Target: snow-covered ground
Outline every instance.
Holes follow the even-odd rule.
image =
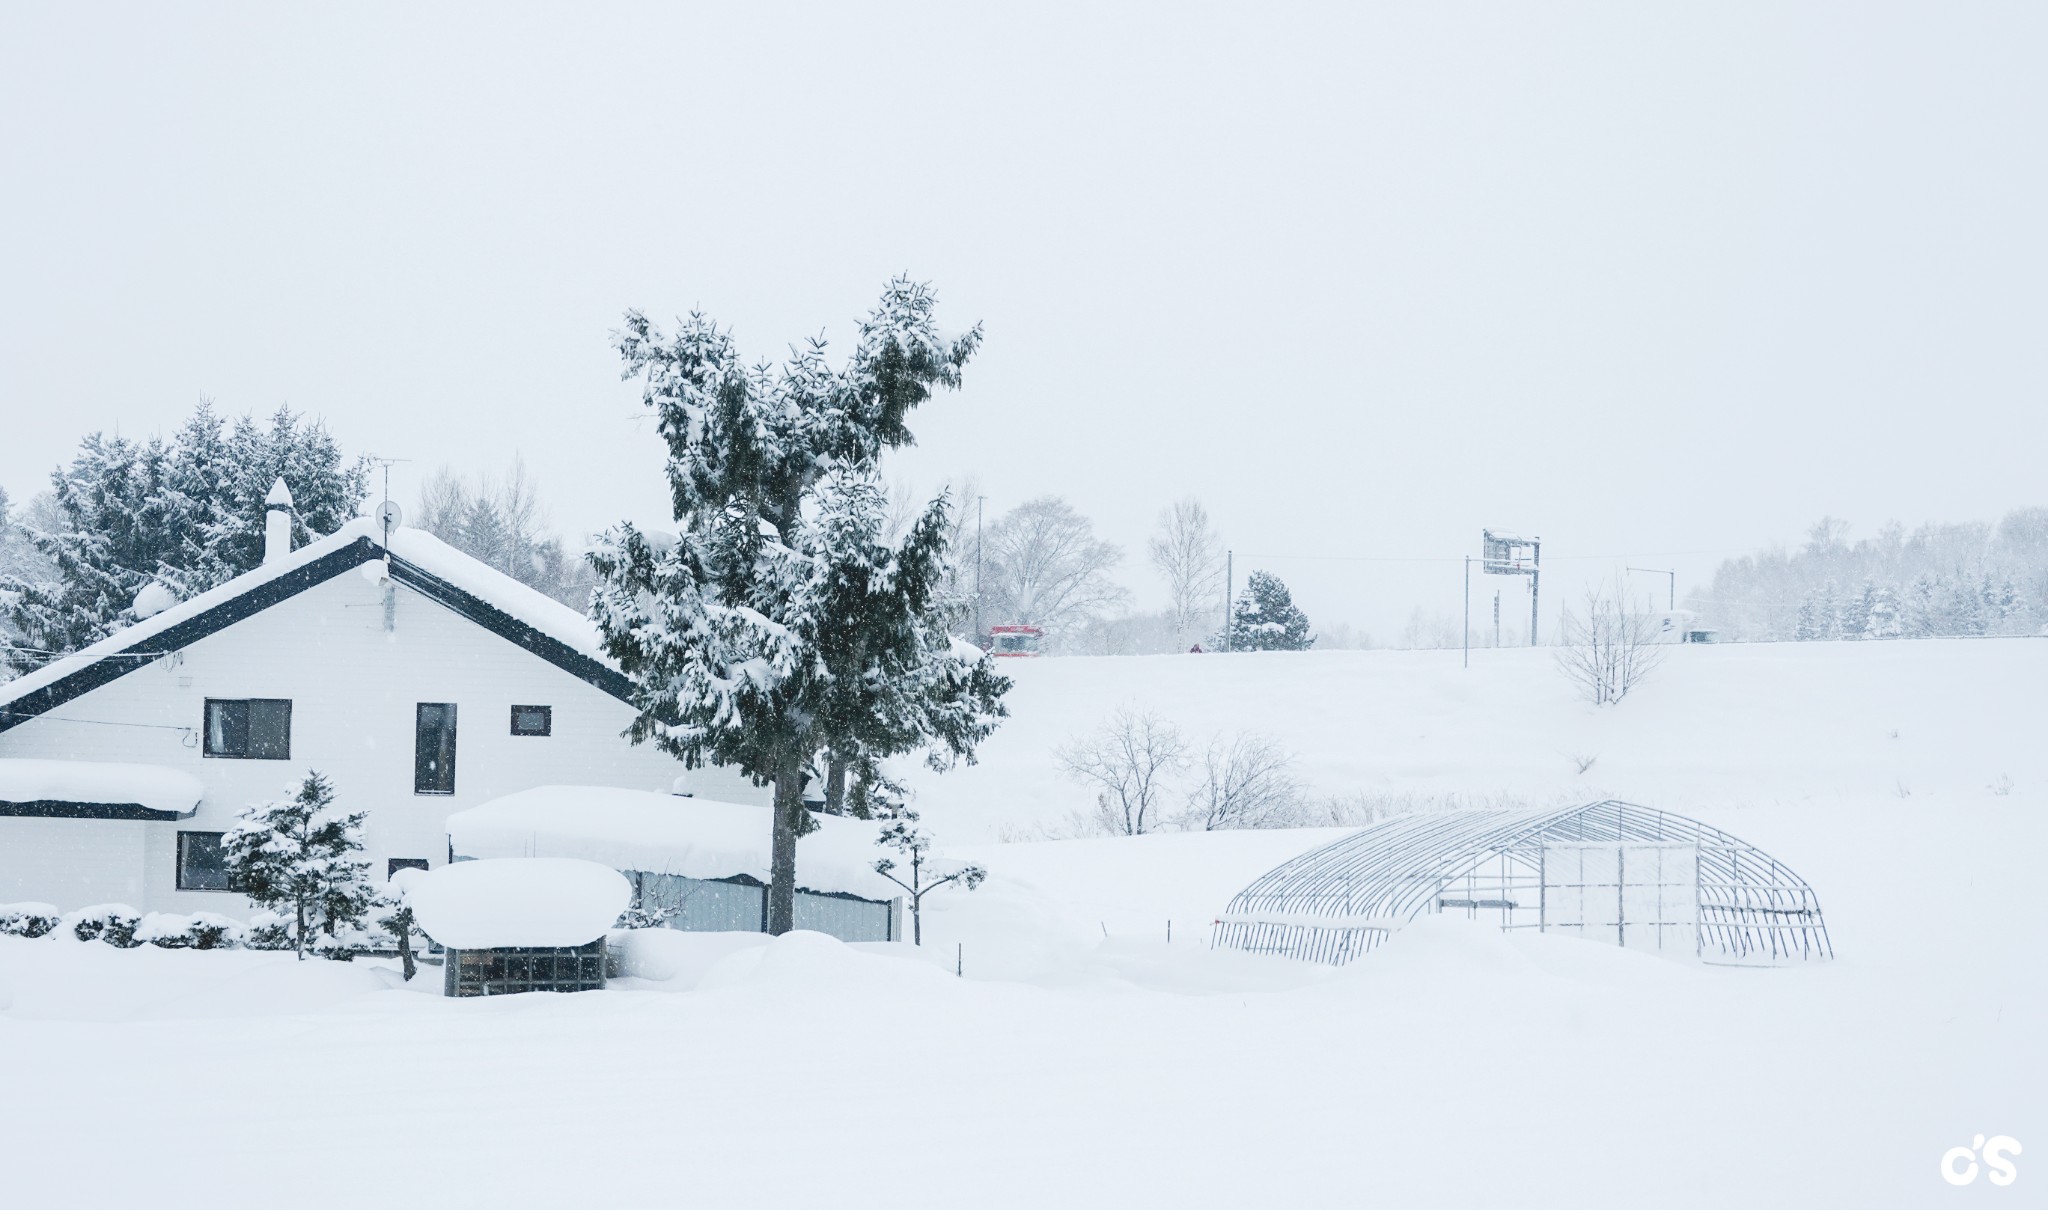
[[[437,971],[406,987],[383,965],[0,937],[0,1191],[5,1205],[680,1205],[1242,1206],[1246,1205],[1889,1206],[2030,1204],[2047,1148],[2048,1003],[2038,871],[2048,847],[2048,641],[1686,649],[1616,711],[1577,707],[1540,653],[1415,653],[1049,661],[1019,667],[1013,718],[976,769],[921,783],[921,803],[949,852],[989,866],[983,889],[936,898],[924,952],[822,939],[673,935],[629,977],[602,994],[450,1002],[433,995]],[[1538,801],[1610,794],[1690,812],[1763,846],[1805,875],[1823,899],[1838,961],[1808,970],[1702,968],[1571,939],[1431,920],[1341,971],[1206,949],[1206,923],[1244,882],[1336,832],[1325,830],[997,843],[1058,828],[1086,798],[1052,769],[1050,751],[1125,701],[1152,706],[1195,735],[1255,727],[1288,744],[1319,792]],[[1982,1133],[2021,1139],[2018,1184],[1951,1189],[1936,1172],[1943,1152]]]

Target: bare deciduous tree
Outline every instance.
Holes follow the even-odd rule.
[[[1161,513],[1157,531],[1149,543],[1150,559],[1167,583],[1176,643],[1183,645],[1216,629],[1224,575],[1221,545],[1204,506],[1197,498],[1189,497],[1175,503]]]
[[[1556,653],[1557,663],[1586,699],[1596,705],[1616,704],[1660,662],[1666,650],[1660,642],[1659,616],[1646,610],[1631,611],[1626,605],[1625,589],[1618,576],[1611,589],[1588,588],[1581,612],[1566,608],[1562,623],[1562,643]]]
[[[1125,602],[1129,594],[1107,574],[1123,557],[1116,545],[1096,539],[1091,523],[1060,497],[1046,496],[1023,503],[986,528],[983,559],[984,623],[1037,625],[1056,635]]]
[[[482,475],[470,482],[444,465],[422,484],[417,511],[410,523],[521,582],[581,610],[586,603],[592,581],[586,563],[568,552],[559,538],[546,533],[550,518],[540,500],[538,485],[517,457],[504,476]]]
[[[1127,708],[1120,709],[1096,735],[1073,742],[1059,752],[1060,763],[1069,775],[1098,791],[1095,814],[1078,818],[1084,828],[1114,835],[1142,835],[1161,824],[1162,804],[1171,778],[1186,766],[1186,744],[1176,728],[1156,715]]]
[[[1241,733],[1227,741],[1218,736],[1206,747],[1181,823],[1188,830],[1225,830],[1291,826],[1299,820],[1302,800],[1301,786],[1293,773],[1293,756],[1277,743],[1253,733]]]

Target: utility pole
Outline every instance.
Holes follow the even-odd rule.
[[[1501,592],[1497,589],[1492,602],[1492,616],[1495,633],[1494,646],[1497,650],[1501,645]]]
[[[1226,592],[1223,637],[1223,651],[1228,652],[1234,650],[1232,642],[1232,618],[1234,599],[1234,551],[1226,550]]]
[[[1667,611],[1675,611],[1675,569],[1650,569],[1631,567],[1626,567],[1626,571],[1631,573],[1660,574],[1668,576],[1668,594]]]
[[[1532,539],[1533,549],[1533,564],[1531,574],[1531,610],[1530,647],[1538,646],[1539,591],[1540,585],[1540,537]]]
[[[983,591],[982,578],[983,556],[983,516],[986,496],[977,495],[977,534],[975,564],[974,642],[980,646],[984,632],[982,610]]]

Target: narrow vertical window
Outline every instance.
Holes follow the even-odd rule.
[[[419,794],[452,794],[455,789],[456,734],[456,705],[452,703],[418,703],[416,714],[415,792]]]

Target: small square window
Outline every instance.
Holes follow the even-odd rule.
[[[292,702],[285,699],[207,699],[205,705],[203,752],[208,757],[279,760],[289,760]]]
[[[387,880],[402,869],[428,870],[429,866],[428,860],[423,858],[388,858],[387,863]]]
[[[551,735],[552,707],[545,705],[513,705],[510,711],[510,733],[514,736],[534,736],[539,737]]]
[[[177,889],[199,891],[227,891],[232,889],[222,842],[224,834],[216,832],[179,831],[177,835]]]

